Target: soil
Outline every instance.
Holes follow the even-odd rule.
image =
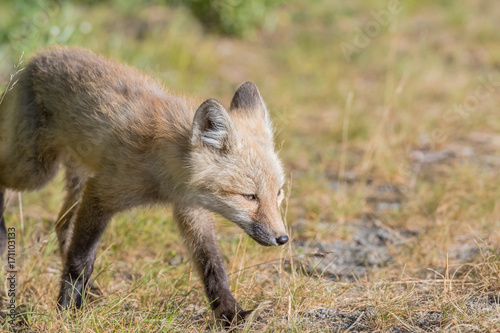
[[[353,231],[352,240],[339,240],[331,242],[311,241],[294,241],[295,257],[295,265],[307,273],[331,280],[355,280],[367,276],[372,269],[385,266],[393,261],[392,251],[418,234],[409,230],[396,231],[383,225],[380,221],[372,220],[366,218],[341,224],[343,227]],[[285,259],[285,267],[290,267],[289,259]],[[331,227],[337,227],[335,223]]]

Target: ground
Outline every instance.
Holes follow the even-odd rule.
[[[292,240],[283,248],[262,248],[235,226],[222,219],[218,221],[219,240],[233,292],[245,309],[258,308],[241,331],[332,332],[500,332],[500,214],[498,173],[500,169],[500,83],[499,2],[476,0],[461,3],[447,0],[346,2],[294,0],[281,5],[271,23],[242,39],[206,33],[185,8],[116,0],[92,5],[40,1],[28,6],[11,0],[0,3],[0,82],[4,85],[23,51],[25,60],[42,47],[55,43],[83,46],[136,67],[160,80],[168,88],[202,98],[218,98],[226,107],[238,85],[248,80],[256,82],[268,106],[276,129],[276,143],[287,173],[287,198],[282,209]],[[16,227],[17,311],[22,314],[13,326],[3,321],[2,328],[26,332],[53,331],[69,332],[140,331],[219,331],[175,226],[168,207],[139,208],[117,215],[102,240],[93,278],[104,295],[89,295],[84,310],[59,315],[55,309],[61,266],[53,224],[63,200],[62,175],[40,192],[11,194],[5,216],[8,227]],[[5,307],[10,299],[5,294],[2,300]]]

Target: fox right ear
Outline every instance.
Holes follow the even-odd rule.
[[[259,91],[257,87],[254,83],[248,81],[243,84],[239,87],[235,93],[231,102],[230,110],[239,109],[254,109],[260,107],[262,107],[264,111],[266,110],[265,106]]]
[[[193,146],[200,144],[220,150],[228,149],[231,141],[231,137],[233,134],[233,128],[232,121],[229,115],[222,105],[216,99],[207,99],[197,110],[194,117],[192,132],[192,142]]]
[[[240,112],[246,113],[248,115],[252,114],[257,116],[264,121],[265,125],[267,125],[267,128],[272,136],[272,126],[266,106],[260,93],[257,87],[254,83],[250,82],[246,82],[239,87],[235,93],[232,99],[230,109],[230,113],[233,114]]]

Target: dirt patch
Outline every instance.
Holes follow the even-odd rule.
[[[331,242],[299,241],[294,241],[295,255],[295,266],[308,274],[315,275],[331,280],[351,280],[366,276],[372,269],[385,266],[393,261],[392,252],[410,238],[415,237],[417,233],[407,230],[396,231],[384,226],[380,223],[367,218],[346,223],[346,227],[354,229],[352,240],[339,240]],[[285,267],[291,267],[290,259],[285,259]]]
[[[468,301],[466,304],[467,307],[470,312],[497,312],[500,321],[500,295],[485,295],[478,298],[474,298]]]
[[[438,330],[441,326],[443,319],[443,314],[440,312],[428,312],[422,314],[418,313],[413,315],[412,321],[414,325],[422,329],[427,332],[433,332]]]
[[[372,331],[373,327],[373,316],[368,309],[350,311],[352,312],[343,312],[336,309],[324,308],[308,310],[302,313],[301,324],[307,328],[320,328],[324,331],[339,332],[339,331],[360,332],[365,332]]]

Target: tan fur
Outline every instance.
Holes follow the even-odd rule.
[[[279,194],[284,182],[282,168],[273,146],[273,134],[268,112],[255,85],[247,82],[238,89],[227,112],[215,99],[208,100],[199,106],[194,100],[167,92],[153,79],[120,63],[103,58],[83,49],[57,47],[34,56],[20,75],[13,90],[7,93],[4,101],[0,106],[0,195],[5,189],[34,190],[43,187],[55,174],[60,164],[66,168],[67,194],[56,228],[65,265],[59,302],[62,307],[69,306],[73,300],[80,307],[82,299],[67,286],[70,282],[78,289],[83,288],[91,273],[99,239],[114,213],[142,204],[173,203],[175,217],[205,285],[207,295],[217,316],[231,321],[245,316],[229,290],[227,280],[216,244],[211,211],[220,214],[242,227],[250,236],[263,245],[277,245],[288,240],[279,209],[283,194]]]

